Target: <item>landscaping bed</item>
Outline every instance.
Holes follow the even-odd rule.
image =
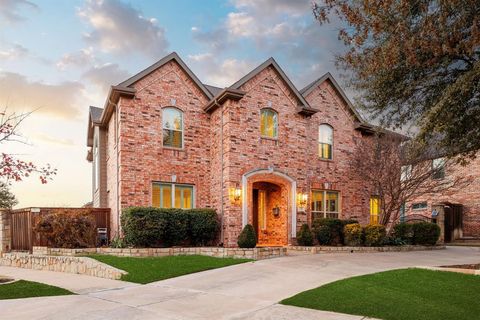
[[[239,264],[252,261],[251,259],[219,258],[197,255],[183,256],[152,257],[120,257],[108,255],[102,255],[97,254],[87,256],[101,262],[122,270],[128,272],[128,274],[122,275],[121,279],[126,281],[144,284],[193,273]]]
[[[11,299],[15,299],[35,297],[51,296],[70,295],[75,294],[65,289],[36,282],[21,280],[16,281],[2,284],[0,282],[0,300]]]
[[[475,319],[480,313],[480,305],[478,301],[478,292],[480,292],[480,278],[470,275],[418,269],[404,269],[378,273],[346,279],[327,284],[318,288],[306,291],[284,300],[280,303],[288,305],[371,317],[389,320],[426,320],[447,319],[464,320]]]

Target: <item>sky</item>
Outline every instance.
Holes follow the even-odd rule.
[[[274,57],[293,82],[299,89],[329,71],[342,83],[334,65],[334,55],[344,50],[337,38],[338,28],[333,24],[320,26],[313,18],[310,0],[232,0],[228,1],[208,0],[143,1],[99,0],[0,0],[0,108],[17,113],[34,111],[23,123],[20,130],[27,140],[28,144],[10,143],[0,145],[0,151],[15,155],[38,165],[50,164],[59,171],[53,180],[43,186],[35,176],[12,184],[11,189],[19,201],[17,207],[42,206],[81,206],[91,200],[91,164],[86,161],[86,142],[88,111],[89,106],[103,107],[109,86],[117,84],[154,63],[170,52],[176,51],[202,82],[221,87],[227,87],[270,57]]]

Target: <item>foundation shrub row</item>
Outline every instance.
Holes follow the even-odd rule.
[[[218,236],[219,230],[219,223],[217,213],[212,209],[191,209],[187,210],[179,209],[168,209],[148,207],[131,207],[124,210],[121,219],[121,223],[124,236],[123,241],[125,245],[137,247],[165,247],[181,245],[188,246],[200,246],[213,245]]]
[[[404,223],[396,224],[388,236],[385,226],[376,224],[370,224],[362,227],[356,220],[344,220],[328,218],[320,218],[313,221],[311,230],[307,224],[303,224],[297,236],[298,244],[304,246],[310,246],[314,244],[314,237],[320,245],[325,245],[336,246],[340,245],[357,246],[410,245],[435,245],[439,239],[440,233],[440,228],[436,224],[427,222],[411,223],[410,224]]]

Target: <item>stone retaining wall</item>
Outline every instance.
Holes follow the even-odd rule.
[[[294,254],[307,254],[330,253],[340,253],[344,252],[351,253],[355,252],[360,253],[388,252],[399,252],[414,251],[437,250],[444,249],[447,247],[444,245],[429,246],[411,245],[407,245],[403,246],[393,246],[371,247],[360,247],[338,246],[339,247],[331,246],[314,246],[310,247],[302,246],[291,246],[287,247],[287,255]]]
[[[247,249],[239,248],[207,247],[184,247],[162,248],[94,248],[72,249],[59,248],[33,247],[33,254],[67,256],[72,256],[90,254],[94,253],[130,257],[157,257],[183,255],[201,255],[217,257],[245,258],[258,260],[271,258],[285,256],[287,251],[287,247],[271,247]]]
[[[10,216],[10,212],[4,209],[0,209],[0,256],[2,252],[7,252],[10,250],[11,246],[11,233]]]
[[[0,266],[7,266],[38,270],[62,272],[86,275],[117,280],[121,278],[122,274],[126,274],[126,272],[95,260],[87,257],[57,256],[50,256],[37,254],[15,253],[3,253],[0,258]]]

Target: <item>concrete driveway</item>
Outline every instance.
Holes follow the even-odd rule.
[[[314,288],[326,283],[353,276],[400,268],[419,266],[433,266],[464,263],[480,263],[480,248],[456,247],[449,247],[445,250],[415,252],[385,253],[326,254],[293,256],[260,261],[213,270],[157,282],[146,285],[134,285],[120,281],[107,280],[83,276],[28,270],[22,270],[24,279],[49,283],[79,292],[81,295],[56,297],[10,300],[0,301],[0,319],[208,319],[364,319],[359,316],[351,316],[278,305],[277,302],[304,290]],[[0,267],[0,274],[21,277],[16,275],[20,269]],[[71,277],[82,278],[73,282]]]

